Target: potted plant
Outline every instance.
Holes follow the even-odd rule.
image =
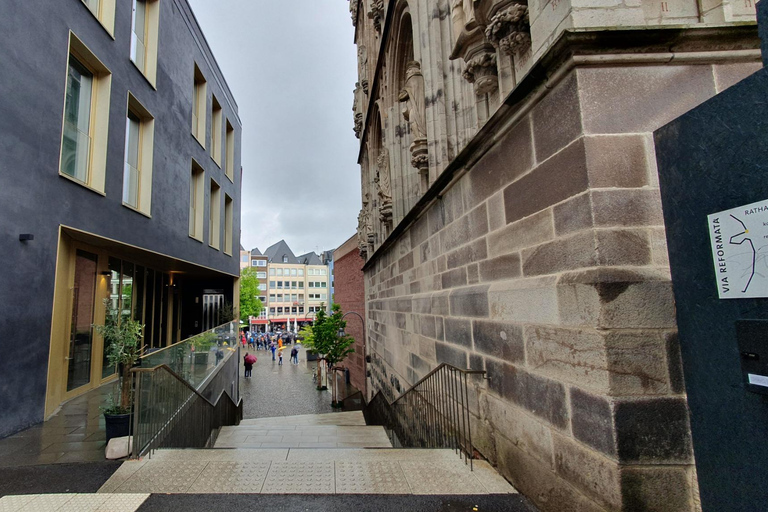
[[[211,347],[216,343],[217,335],[212,331],[207,331],[195,337],[192,342],[192,346],[194,350],[194,361],[196,365],[202,364],[203,365],[207,365]]]
[[[313,335],[311,326],[303,326],[298,335],[297,340],[301,345],[305,352],[307,362],[308,361],[316,361],[318,358],[318,354],[315,348]]]
[[[140,358],[142,349],[141,345],[143,325],[136,321],[121,316],[119,311],[110,307],[110,303],[108,299],[104,301],[106,312],[105,325],[93,325],[96,332],[103,337],[108,364],[116,368],[119,376],[117,396],[110,395],[108,402],[102,409],[105,418],[107,443],[111,438],[128,436],[130,430],[132,398],[132,380],[130,374],[130,370]]]

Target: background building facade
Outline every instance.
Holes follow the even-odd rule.
[[[698,496],[684,383],[681,368],[652,133],[656,129],[757,70],[760,58],[753,2],[703,4],[692,0],[614,4],[552,0],[525,4],[502,0],[351,0],[350,8],[356,28],[359,70],[353,105],[355,130],[360,139],[362,207],[358,220],[358,245],[364,258],[368,348],[372,358],[368,397],[380,391],[391,400],[439,364],[486,370],[488,379],[476,381],[470,405],[478,450],[543,510],[695,510]]]
[[[356,313],[365,319],[365,296],[364,275],[362,269],[365,261],[360,257],[356,234],[346,241],[333,252],[333,279],[335,283],[335,302],[340,305],[344,313]],[[366,380],[366,369],[365,358],[366,352],[364,323],[354,314],[345,315],[346,326],[346,333],[354,338],[354,351],[341,363],[349,369],[351,385],[365,393]]]
[[[0,231],[5,239],[0,252],[7,269],[1,275],[0,299],[5,305],[0,323],[0,346],[6,355],[1,363],[0,406],[0,437],[17,431],[53,413],[62,402],[115,378],[104,356],[104,343],[90,326],[105,322],[104,300],[144,324],[144,343],[149,347],[162,347],[201,331],[207,323],[220,321],[219,311],[224,302],[238,303],[237,289],[240,212],[240,124],[236,104],[186,0],[131,1],[102,0],[98,2],[62,1],[7,3],[0,21],[4,36],[0,41],[5,58],[0,87],[7,99],[0,103],[0,147],[4,155],[4,171],[0,177]]]

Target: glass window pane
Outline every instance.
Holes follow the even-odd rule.
[[[65,106],[62,151],[61,172],[77,179],[85,183],[88,177],[88,166],[90,146],[90,117],[92,97],[93,75],[74,57],[70,55]]]
[[[140,174],[139,167],[140,131],[140,119],[129,111],[126,126],[126,144],[125,148],[126,158],[124,169],[123,194],[123,202],[136,208],[139,206],[138,195]]]

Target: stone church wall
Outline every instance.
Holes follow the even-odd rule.
[[[360,249],[364,256],[370,369],[369,398],[379,391],[392,400],[443,361],[459,367],[486,370],[488,379],[474,379],[471,399],[472,431],[478,452],[544,511],[697,510],[698,496],[659,194],[652,131],[759,69],[759,44],[754,26],[710,27],[707,16],[726,12],[718,23],[733,21],[734,8],[688,16],[687,3],[674,3],[680,17],[653,17],[646,2],[609,9],[552,0],[545,6],[530,4],[530,42],[523,54],[496,56],[495,88],[467,82],[463,59],[433,58],[454,49],[448,2],[409,1],[409,11],[432,15],[414,19],[415,58],[420,58],[425,87],[429,170],[425,173],[394,157],[388,162],[392,175],[393,218],[370,228],[361,212]],[[367,119],[361,130],[363,193],[376,190],[370,156],[385,147],[391,156],[402,150],[386,134],[372,153],[371,136],[377,133]],[[385,134],[395,122],[403,135],[410,133],[401,111],[370,108]],[[398,177],[413,173],[426,175],[413,199],[394,186]],[[686,19],[691,29],[667,31],[662,25]],[[381,105],[386,103],[375,86],[368,94]],[[367,203],[379,221],[382,202]],[[387,9],[402,9],[403,2],[391,2]]]

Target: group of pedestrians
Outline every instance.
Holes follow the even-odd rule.
[[[267,350],[271,351],[272,361],[277,361],[279,365],[283,365],[283,355],[284,345],[291,344],[292,346],[290,353],[290,362],[295,365],[299,364],[298,356],[299,350],[299,346],[295,344],[296,338],[294,334],[289,332],[279,333],[266,332],[268,333],[242,333],[241,342],[244,348],[252,348],[258,351],[263,350]],[[250,379],[253,365],[257,359],[255,355],[247,353],[244,357],[245,377]]]

